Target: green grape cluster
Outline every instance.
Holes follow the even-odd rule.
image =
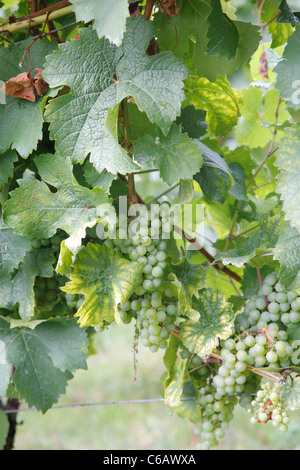
[[[269,382],[261,384],[261,389],[257,391],[256,397],[251,403],[253,409],[249,408],[249,413],[253,413],[250,422],[253,424],[260,423],[264,423],[271,421],[273,426],[283,432],[288,432],[289,416],[287,408],[281,399],[281,393],[282,385],[279,381],[272,384]]]
[[[207,450],[218,445],[220,439],[221,439],[225,436],[225,432],[228,428],[233,418],[233,411],[238,401],[236,397],[220,395],[215,389],[213,385],[208,385],[200,389],[200,397],[198,400],[202,413],[202,418],[201,423],[198,424],[195,431],[199,438],[198,448],[202,450]]]
[[[237,317],[237,321],[236,328],[245,333],[245,341],[250,345],[248,363],[256,367],[260,367],[287,368],[298,363],[296,352],[299,346],[296,342],[290,340],[289,335],[289,325],[300,323],[300,297],[296,292],[287,290],[278,280],[278,273],[274,272],[266,276],[258,292],[249,299],[245,307],[243,314]]]
[[[167,263],[167,244],[162,235],[169,230],[169,206],[166,202],[162,204],[155,204],[155,210],[149,208],[148,217],[139,220],[139,230],[132,236],[124,237],[119,226],[116,238],[107,238],[104,243],[132,261],[140,263],[143,267],[143,277],[142,282],[136,289],[133,295],[119,308],[119,315],[122,323],[130,323],[134,317],[139,323],[142,344],[153,352],[166,348],[171,332],[176,329],[176,322],[180,314],[177,303],[177,296],[170,286],[165,286],[163,278]]]
[[[200,404],[203,408],[201,423],[197,426],[202,448],[207,449],[217,445],[218,441],[224,434],[223,432],[232,417],[232,410],[235,403],[239,402],[252,414],[251,423],[264,423],[271,421],[274,427],[278,428],[283,432],[287,431],[289,420],[288,411],[281,397],[283,381],[279,381],[274,383],[264,382],[261,376],[253,373],[255,369],[267,368],[278,372],[298,364],[297,349],[299,350],[299,344],[289,337],[289,326],[300,322],[300,296],[295,292],[286,290],[279,281],[277,271],[266,276],[258,292],[251,297],[246,304],[243,313],[237,315],[235,322],[235,328],[232,336],[219,342],[218,353],[220,359],[218,364],[214,366],[205,386],[201,390]],[[216,415],[219,406],[225,414]]]

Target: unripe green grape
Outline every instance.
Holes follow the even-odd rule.
[[[49,302],[53,302],[53,301],[57,300],[57,292],[52,290],[50,290],[45,293],[45,300]]]
[[[145,279],[142,285],[145,290],[146,291],[151,292],[154,288],[154,286],[152,280],[146,279]]]
[[[277,280],[277,276],[274,272],[274,274],[268,274],[264,279],[264,284],[271,285],[269,286],[274,286],[276,284]]]
[[[160,278],[163,274],[163,270],[160,266],[156,266],[154,267],[153,267],[152,271],[152,275],[156,278]]]
[[[224,344],[224,347],[228,350],[230,351],[235,349],[236,344],[234,340],[235,339],[227,339]]]
[[[262,297],[258,297],[255,302],[256,307],[260,310],[264,310],[265,309],[267,305],[265,299]]]
[[[265,296],[268,296],[272,291],[272,286],[268,285],[269,284],[265,284],[261,286],[260,293]]]
[[[237,351],[237,357],[238,361],[245,362],[247,361],[248,357],[248,355],[246,351],[244,350],[241,350]]]
[[[167,310],[166,310],[169,315],[176,315],[178,311],[177,306],[173,304],[170,304],[167,306]]]
[[[300,322],[300,313],[295,311],[291,311],[289,314],[289,318],[292,323],[296,323]]]
[[[258,321],[261,315],[261,312],[259,310],[255,309],[256,310],[252,310],[249,315],[250,319],[255,322]]]
[[[279,312],[280,310],[280,305],[276,302],[270,302],[268,306],[268,311],[273,314],[275,314]]]
[[[254,337],[250,335],[249,335],[247,336],[246,336],[244,340],[245,344],[249,347],[252,347],[256,342]]]
[[[278,357],[275,351],[271,350],[267,352],[266,357],[267,361],[271,363],[275,363],[278,359]]]
[[[246,364],[244,363],[246,362],[238,361],[237,361],[235,365],[235,369],[239,372],[244,372],[247,368]],[[237,383],[239,383],[238,381]]]
[[[291,304],[291,308],[296,311],[300,310],[300,297],[297,297]]]

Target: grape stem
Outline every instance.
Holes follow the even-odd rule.
[[[260,286],[264,285],[263,284],[262,278],[261,276],[260,269],[261,268],[257,267],[257,274]],[[264,298],[268,307],[269,303],[266,295],[264,295]]]

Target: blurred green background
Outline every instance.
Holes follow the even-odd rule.
[[[19,411],[17,434],[15,441],[15,450],[189,450],[195,449],[198,441],[192,424],[175,415],[171,414],[169,409],[163,402],[101,405],[97,406],[67,407],[74,404],[139,399],[160,398],[160,374],[164,372],[163,352],[152,353],[145,348],[139,346],[135,364],[133,351],[134,337],[134,324],[121,327],[112,325],[107,331],[96,335],[97,353],[88,359],[88,370],[80,370],[70,382],[65,394],[57,404],[60,408],[51,409],[43,415],[34,411]],[[235,417],[220,444],[215,450],[300,450],[300,412],[291,413],[291,421],[288,432],[283,434],[273,428],[271,423],[255,426],[250,424],[247,411],[237,406]],[[25,404],[20,407],[25,408]]]

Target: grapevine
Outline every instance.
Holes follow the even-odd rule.
[[[17,409],[22,402],[44,414],[66,393],[68,384],[79,369],[86,369],[89,356],[96,351],[97,338],[117,328],[134,328],[134,355],[141,351],[163,357],[164,373],[157,380],[167,410],[192,423],[198,449],[212,449],[224,443],[238,407],[246,409],[250,425],[289,435],[290,425],[300,408],[300,202],[298,182],[300,177],[299,76],[300,15],[293,0],[142,0],[117,0],[107,7],[96,0],[3,0],[0,4],[0,432],[0,446],[12,450],[17,420],[10,416],[12,400]]]

